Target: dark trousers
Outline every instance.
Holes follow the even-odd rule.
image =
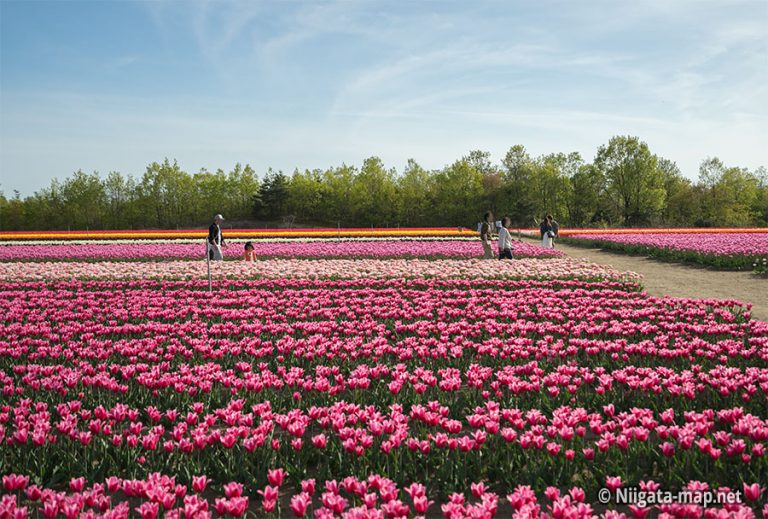
[[[512,253],[511,249],[505,249],[499,252],[499,259],[513,259]]]

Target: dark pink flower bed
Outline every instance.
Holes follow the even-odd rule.
[[[752,517],[763,512],[768,476],[768,324],[750,319],[749,309],[736,302],[647,297],[635,283],[618,281],[403,280],[401,279],[220,281],[213,295],[202,284],[173,281],[0,282],[0,472],[4,475],[1,517],[195,517],[244,515],[382,517],[440,514],[450,517],[491,517],[499,513],[521,517],[589,517],[593,516]],[[598,502],[599,491],[632,487],[718,494],[739,492],[736,503],[624,505]]]

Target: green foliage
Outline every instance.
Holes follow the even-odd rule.
[[[530,226],[548,212],[564,227],[669,225],[673,226],[735,226],[768,225],[768,172],[762,167],[753,172],[723,164],[718,158],[708,158],[701,163],[699,180],[695,183],[684,177],[675,163],[653,154],[638,137],[616,136],[598,150],[594,163],[586,163],[579,153],[554,153],[532,158],[523,145],[512,145],[499,164],[492,163],[490,152],[474,149],[459,160],[439,170],[427,170],[411,159],[400,174],[377,157],[367,158],[359,169],[345,164],[323,170],[294,171],[290,176],[268,169],[261,182],[252,166],[236,164],[231,171],[203,169],[191,175],[169,160],[151,163],[140,178],[111,171],[106,178],[78,171],[62,182],[54,178],[50,185],[25,198],[0,196],[0,230],[61,229],[168,228],[206,226],[214,213],[223,213],[229,222],[255,218],[279,223],[291,215],[298,224],[325,226],[459,226],[473,228],[488,209],[498,217],[509,214],[515,226]]]
[[[419,227],[428,225],[434,215],[429,213],[432,206],[432,198],[433,180],[429,172],[424,169],[411,158],[407,164],[402,176],[397,179],[397,191],[398,195],[396,205],[398,223],[403,226],[410,227]]]
[[[321,170],[306,171],[302,172],[295,170],[290,180],[290,188],[288,194],[288,211],[295,216],[297,221],[304,222],[317,222],[322,215],[322,208],[324,197],[324,188]]]
[[[286,214],[284,210],[288,207],[289,197],[289,178],[281,171],[275,172],[270,168],[263,181],[254,208],[254,212],[256,216],[267,219],[276,219]]]
[[[511,147],[502,161],[503,175],[505,182],[505,195],[502,203],[507,208],[506,212],[511,218],[514,225],[521,226],[532,226],[533,219],[537,213],[534,195],[530,188],[531,180],[534,175],[534,162],[522,145],[516,145]]]
[[[480,219],[481,213],[479,209],[483,193],[482,175],[467,160],[459,160],[436,174],[434,185],[434,212],[441,217],[444,226],[473,226],[473,223]]]
[[[768,218],[768,187],[764,168],[760,168],[754,174],[744,169],[735,167],[727,167],[717,158],[708,158],[702,162],[699,172],[699,184],[701,192],[699,210],[701,215],[702,223],[709,226],[739,226],[748,225],[761,220],[765,222]]]
[[[393,226],[396,220],[396,194],[395,171],[385,169],[383,162],[377,157],[372,157],[365,160],[359,174],[354,178],[350,191],[349,203],[355,224],[354,226]]]
[[[581,166],[570,179],[570,189],[568,199],[568,220],[573,227],[585,227],[595,224],[595,219],[600,210],[601,198],[605,191],[605,177],[599,169],[590,163]]]
[[[756,258],[753,263],[753,270],[756,275],[763,277],[768,277],[768,257],[761,258]]]
[[[611,139],[607,145],[599,148],[594,163],[607,180],[607,195],[621,224],[631,226],[650,224],[655,216],[661,212],[664,206],[666,194],[664,190],[663,176],[657,164],[658,160],[656,156],[652,155],[646,143],[640,141],[638,137],[624,136],[616,136]]]

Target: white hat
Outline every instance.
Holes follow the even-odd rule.
[[[224,220],[224,217],[220,214],[216,214],[213,219],[216,220]]]

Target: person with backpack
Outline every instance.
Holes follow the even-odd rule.
[[[493,259],[495,256],[491,244],[492,237],[495,226],[492,213],[489,211],[484,214],[483,220],[479,226],[480,236],[484,251],[484,259]]]

